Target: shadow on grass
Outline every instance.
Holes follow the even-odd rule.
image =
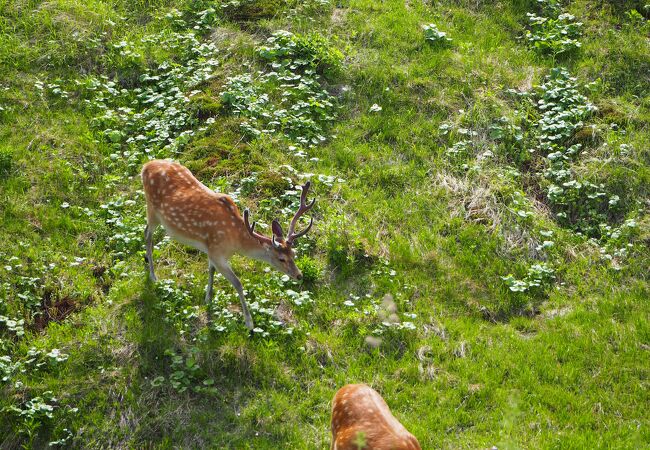
[[[256,336],[250,337],[244,325],[226,334],[211,332],[203,320],[197,320],[191,333],[181,336],[174,327],[166,322],[163,310],[156,307],[157,297],[155,285],[148,280],[144,283],[137,309],[140,325],[133,335],[139,357],[139,368],[131,386],[134,408],[139,418],[128,443],[138,446],[145,444],[166,447],[172,447],[237,446],[246,442],[258,442],[264,447],[281,446],[287,442],[286,430],[273,420],[285,421],[265,399],[265,392],[279,390],[290,391],[295,389],[285,372],[286,364],[300,364],[290,351],[294,346],[287,343],[264,340]],[[190,378],[189,388],[183,391],[173,387],[170,381],[178,371],[185,371]],[[173,366],[169,350],[184,358],[182,365]],[[269,414],[277,417],[264,423],[259,413],[270,408]],[[186,365],[189,358],[199,367],[193,371]],[[161,384],[151,381],[165,377]],[[290,371],[300,370],[291,366]],[[249,408],[250,414],[242,413]]]

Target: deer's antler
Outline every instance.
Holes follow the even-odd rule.
[[[298,233],[295,232],[295,228],[301,216],[308,211],[314,206],[316,200],[315,198],[307,205],[307,195],[311,184],[309,181],[304,185],[302,187],[302,191],[300,201],[300,206],[298,210],[291,221],[288,232],[286,242],[290,245],[297,239],[305,235],[311,228],[313,224],[313,218],[311,218],[308,227],[304,230]]]
[[[248,209],[249,208],[245,209],[243,213],[243,217],[246,228],[251,236],[261,240],[263,241],[267,241],[270,239],[269,238],[255,231],[256,222],[253,222],[251,226],[249,219],[250,213]]]

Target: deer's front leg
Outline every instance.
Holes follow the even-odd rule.
[[[240,281],[236,275],[231,268],[227,261],[221,261],[214,264],[221,274],[234,286],[238,293],[240,299],[246,327],[250,330],[253,330],[254,326],[253,321],[246,304],[243,288]]]

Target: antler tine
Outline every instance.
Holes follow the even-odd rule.
[[[310,218],[310,222],[307,228],[306,229],[298,233],[291,235],[291,241],[288,242],[293,242],[293,240],[297,239],[305,235],[311,228],[313,224],[313,218]]]
[[[290,224],[286,241],[290,244],[296,239],[305,235],[310,229],[313,224],[313,218],[311,218],[309,226],[306,229],[299,233],[295,233],[295,228],[300,218],[303,214],[311,209],[314,205],[316,200],[315,198],[307,205],[307,195],[312,182],[308,181],[302,187],[302,191],[300,199],[300,206],[298,210],[292,219]]]
[[[268,238],[256,232],[255,231],[256,222],[254,222],[251,226],[249,222],[249,217],[250,213],[248,209],[248,208],[244,210],[243,215],[244,220],[246,228],[251,236],[252,236],[259,239],[267,240]]]
[[[270,241],[273,247],[277,248],[281,247],[279,246],[275,239],[276,237],[274,233],[272,239],[271,239],[261,234],[254,231],[256,225],[255,221],[251,226],[249,222],[249,217],[250,213],[248,209],[245,209],[243,214],[244,218],[245,225],[249,233],[252,236],[264,242],[268,242]]]
[[[253,236],[255,236],[254,227],[255,229],[256,222],[253,222],[253,223],[252,227],[249,222],[249,209],[246,208],[243,213],[243,216],[246,227],[249,233]]]

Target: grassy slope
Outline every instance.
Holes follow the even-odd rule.
[[[113,74],[116,67],[88,52],[72,36],[75,31],[91,37],[105,30],[107,18],[115,22],[108,42],[138,38],[157,26],[151,11],[186,5],[181,1],[159,1],[154,4],[71,0],[45,3],[23,1],[2,5],[2,97],[13,108],[1,118],[0,138],[14,162],[11,175],[0,180],[1,251],[5,260],[14,255],[26,266],[57,262],[47,288],[63,299],[67,295],[84,306],[76,314],[16,341],[6,337],[2,351],[21,356],[32,346],[42,349],[60,348],[70,356],[58,369],[18,375],[3,390],[0,406],[15,404],[48,390],[80,412],[45,423],[34,442],[38,446],[65,427],[73,430],[77,446],[208,445],[241,448],[325,448],[328,444],[329,399],[343,383],[367,382],[380,391],[398,416],[426,448],[539,447],[641,447],[650,440],[647,350],[650,339],[646,251],[627,261],[623,271],[612,271],[585,242],[553,224],[544,208],[537,208],[535,221],[556,232],[558,283],[546,295],[513,297],[499,277],[511,272],[521,276],[531,261],[525,227],[518,227],[499,202],[519,182],[500,177],[501,159],[478,175],[467,176],[449,161],[445,148],[451,144],[438,130],[443,121],[460,124],[480,133],[477,145],[485,150],[496,144],[484,135],[489,124],[517,107],[503,90],[528,87],[541,80],[555,61],[534,55],[520,39],[531,4],[498,1],[494,6],[445,2],[432,7],[416,2],[354,0],[313,21],[280,13],[249,24],[222,23],[212,37],[225,52],[215,80],[201,86],[207,97],[216,96],[226,76],[241,73],[243,61],[255,65],[252,48],[274,30],[315,31],[334,37],[346,54],[346,70],[338,81],[351,89],[340,98],[344,108],[332,132],[337,137],[310,151],[317,163],[290,156],[282,139],[264,139],[242,144],[236,121],[221,115],[204,136],[190,143],[180,158],[205,179],[234,185],[255,167],[268,182],[254,192],[257,201],[272,194],[279,164],[288,163],[301,171],[335,175],[347,180],[331,190],[319,186],[319,208],[311,255],[324,270],[311,288],[316,304],[311,310],[294,312],[297,319],[311,334],[282,339],[248,339],[243,325],[228,334],[204,333],[202,319],[191,325],[196,342],[168,327],[155,307],[156,293],[145,280],[141,254],[129,256],[116,271],[103,243],[111,230],[59,207],[64,202],[94,210],[121,191],[133,197],[139,181],[110,171],[107,144],[99,143],[89,127],[90,115],[74,102],[43,100],[32,86],[37,79],[73,79],[84,72]],[[576,56],[561,61],[585,82],[600,77],[607,82],[589,96],[603,111],[593,123],[618,122],[628,133],[605,132],[601,142],[631,144],[634,150],[627,166],[599,144],[584,162],[586,172],[599,174],[648,202],[648,102],[642,96],[647,88],[648,41],[624,24],[626,17],[597,2],[578,1],[569,9],[585,23],[584,47]],[[363,340],[376,323],[342,306],[350,294],[394,295],[400,311],[417,313],[416,330],[390,333],[378,349],[370,350]],[[151,380],[170,371],[166,348],[185,349],[197,346],[202,378],[213,378],[219,394],[176,393],[170,386],[152,387]],[[157,252],[159,276],[175,279],[194,273],[196,281],[185,281],[199,306],[206,277],[204,257],[173,243]],[[420,25],[433,21],[455,39],[450,49],[431,48],[423,40]],[[6,412],[0,426],[0,446],[12,448],[23,442],[16,417]],[[480,188],[489,190],[485,216],[502,218],[500,223],[472,220],[466,209]],[[249,286],[267,277],[259,265],[238,259],[235,265]],[[539,314],[506,314],[491,322],[494,311],[513,302],[531,305]],[[358,260],[348,271],[335,269],[332,249],[338,246]],[[376,274],[386,259],[397,275]],[[19,314],[16,297],[8,294],[9,312]],[[81,266],[68,267],[74,255],[88,258]],[[378,114],[369,110],[375,102],[383,108]],[[534,198],[536,188],[528,186],[525,193]]]

